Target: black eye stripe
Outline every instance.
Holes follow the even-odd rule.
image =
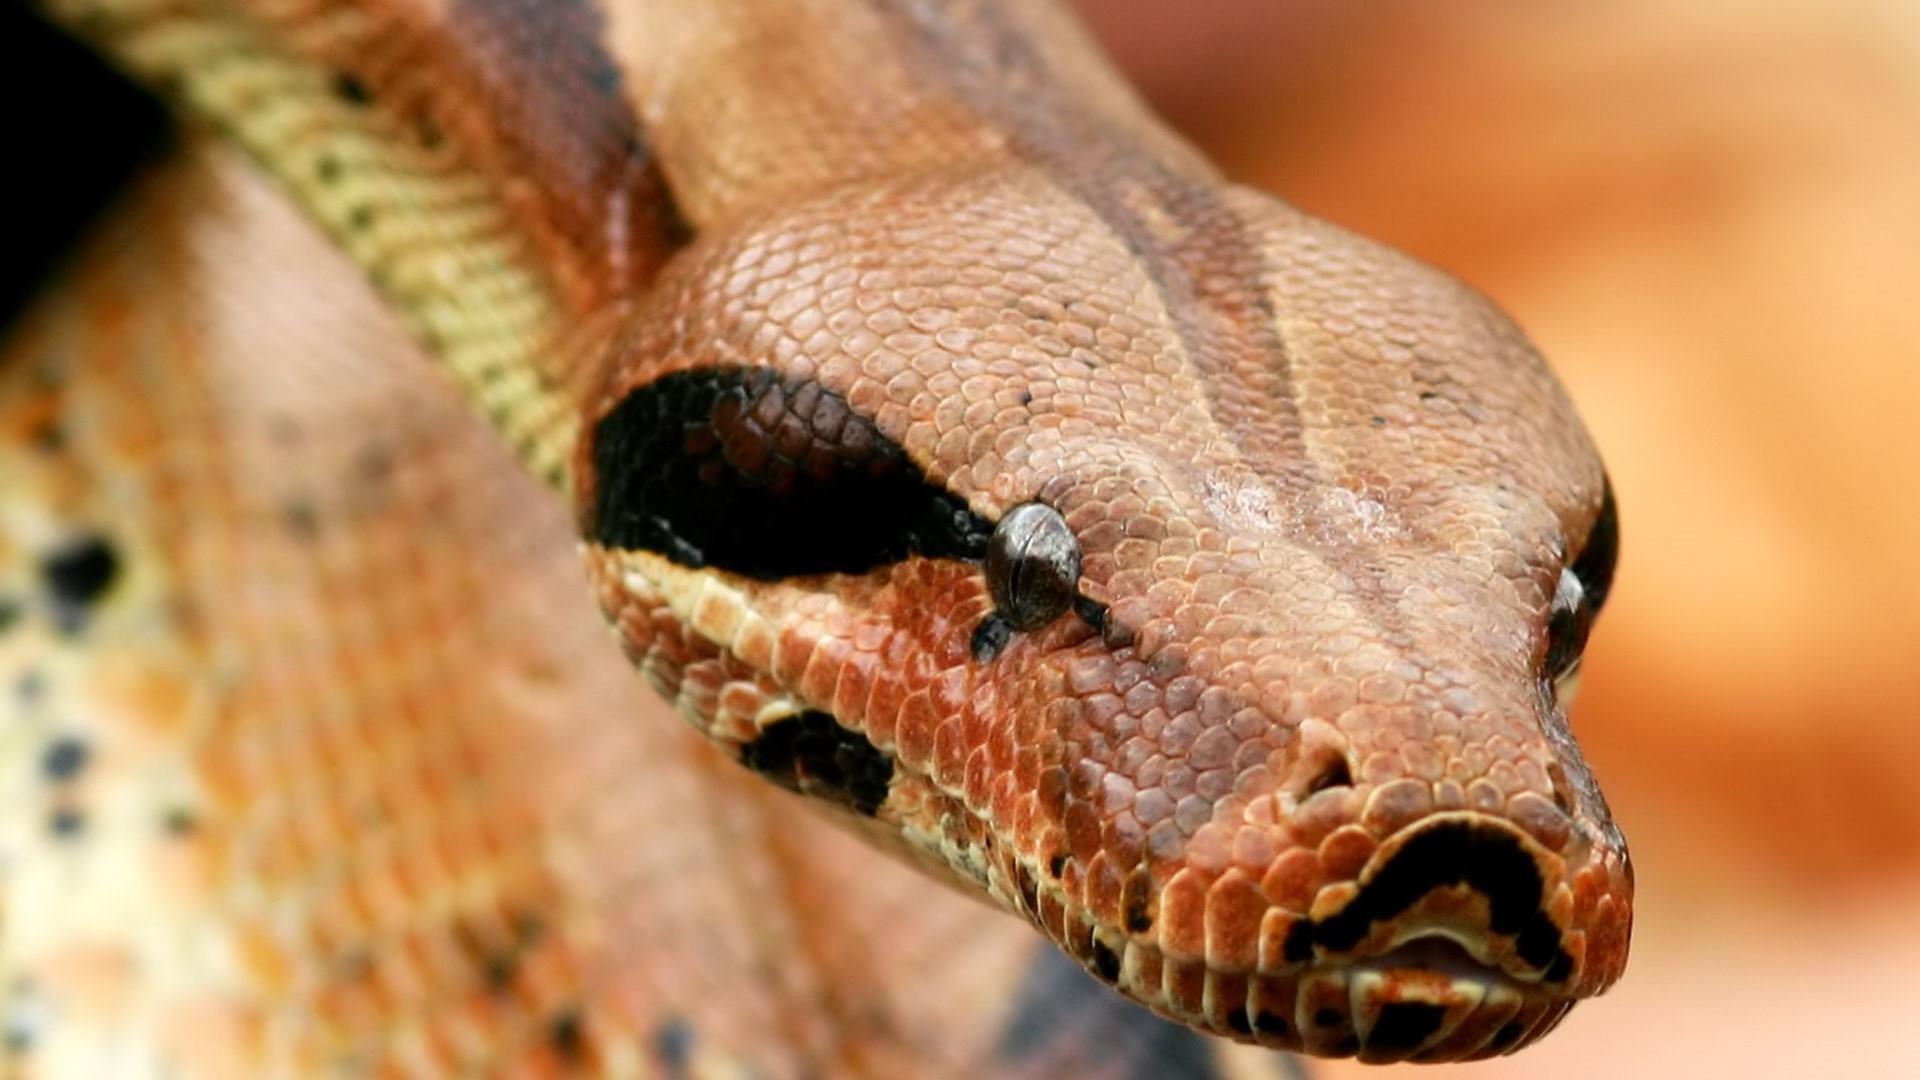
[[[859,573],[913,556],[980,560],[993,524],[974,512],[959,497],[932,484],[902,449],[838,394],[813,381],[786,378],[770,368],[727,366],[678,371],[636,388],[598,423],[594,432],[594,539],[608,547],[652,551],[690,567],[714,567],[761,580],[825,573]]]
[[[841,726],[827,713],[809,710],[767,725],[758,739],[741,747],[741,763],[787,789],[833,802],[867,816],[874,816],[886,798],[893,772],[893,761],[859,733]]]

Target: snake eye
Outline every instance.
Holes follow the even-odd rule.
[[[1605,491],[1600,512],[1578,557],[1562,570],[1549,613],[1545,675],[1550,679],[1558,679],[1568,674],[1577,666],[1593,622],[1603,606],[1611,587],[1618,552],[1619,534],[1616,506],[1610,486]]]
[[[1078,541],[1058,511],[1041,503],[1027,503],[1014,508],[1003,516],[990,538],[985,565],[986,579],[998,616],[1013,629],[1025,631],[1042,627],[1064,613],[1074,602],[1082,567],[1081,553]]]

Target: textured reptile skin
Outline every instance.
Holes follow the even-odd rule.
[[[196,141],[9,348],[7,542],[21,593],[49,598],[5,641],[36,679],[19,708],[48,729],[104,716],[86,751],[47,749],[46,837],[9,886],[7,966],[27,975],[51,1067],[85,1070],[91,1046],[153,1068],[476,1070],[597,1066],[609,1072],[936,1075],[979,1069],[1163,1074],[1282,1061],[1134,1020],[1101,990],[1032,994],[1052,977],[1015,922],[885,863],[725,757],[827,803],[826,812],[972,894],[1022,913],[1104,982],[1193,1027],[1264,1045],[1381,1060],[1472,1056],[1524,1046],[1624,966],[1632,886],[1623,843],[1570,737],[1553,679],[1606,590],[1585,549],[1611,545],[1603,469],[1565,395],[1519,333],[1485,301],[1438,273],[1227,183],[1143,112],[1065,17],[1040,4],[205,2],[49,0],[48,8],[252,154],[346,255],[331,252],[228,155]],[[1077,551],[1076,600],[1052,619],[1005,620],[982,568],[998,522],[1030,503],[1058,516]],[[503,446],[569,496],[600,602],[631,658],[713,745],[653,716],[568,582],[563,505],[519,475]],[[126,920],[123,882],[162,862],[180,885],[152,918]],[[403,341],[409,330],[492,423],[473,424]],[[64,597],[58,573],[110,549],[106,585]],[[19,937],[16,910],[73,930]]]

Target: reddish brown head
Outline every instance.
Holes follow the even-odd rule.
[[[633,324],[581,454],[581,514],[603,600],[638,662],[709,736],[776,781],[828,801],[1031,919],[1099,976],[1154,1009],[1225,1035],[1324,1054],[1436,1059],[1494,1054],[1525,1044],[1619,975],[1627,950],[1631,881],[1624,844],[1572,739],[1555,683],[1572,669],[1610,577],[1617,528],[1600,463],[1564,394],[1513,326],[1479,297],[1437,273],[1246,192],[1132,193],[1126,211],[1153,248],[1031,173],[1012,171],[849,191],[776,212],[690,248]]]

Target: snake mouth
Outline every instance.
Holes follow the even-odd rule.
[[[1315,967],[1301,974],[1296,992],[1297,1036],[1306,1052],[1329,1056],[1355,1056],[1366,1062],[1469,1060],[1511,1052],[1548,1033],[1571,1008],[1573,999],[1517,978],[1495,965],[1476,958],[1465,945],[1449,936],[1435,934],[1412,939],[1376,956],[1355,959],[1337,966]]]

